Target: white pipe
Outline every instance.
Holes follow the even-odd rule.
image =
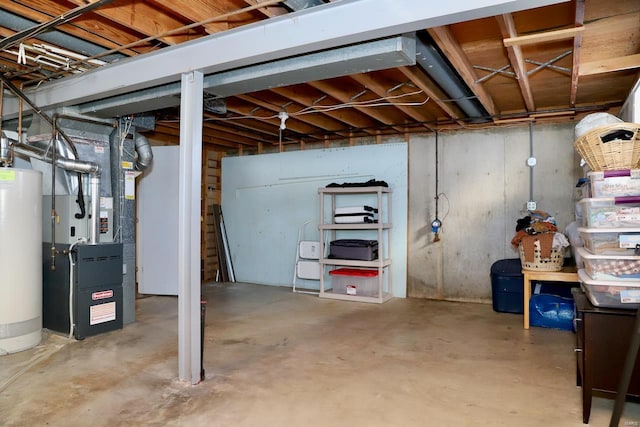
[[[90,181],[91,216],[90,231],[90,235],[89,244],[95,244],[99,243],[100,211],[99,213],[100,201],[100,196],[99,192],[100,186],[100,176],[91,176]]]
[[[74,318],[73,313],[73,305],[74,273],[74,269],[75,263],[73,259],[73,254],[72,252],[75,246],[78,244],[86,243],[86,239],[82,238],[70,245],[68,252],[68,256],[70,265],[69,286],[69,321],[70,325],[69,334],[69,339],[73,338],[73,332],[75,328]]]

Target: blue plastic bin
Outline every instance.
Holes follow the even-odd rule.
[[[573,299],[560,297],[561,296],[546,294],[537,294],[532,296],[529,304],[530,314],[530,325],[538,327],[549,328],[572,331],[574,330],[574,326],[573,322],[574,316],[574,304]]]
[[[492,265],[491,270],[492,296],[493,307],[494,311],[499,312],[517,313],[522,314],[524,311],[523,304],[524,294],[523,290],[524,282],[523,274],[521,272],[521,262],[519,258],[513,259],[505,259],[497,261]]]

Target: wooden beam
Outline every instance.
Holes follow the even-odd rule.
[[[117,29],[104,20],[98,19],[93,19],[91,14],[83,17],[83,23],[87,28],[92,28],[95,32],[90,32],[77,25],[65,24],[57,28],[63,31],[77,37],[107,48],[117,48],[122,45],[138,39],[130,33]],[[37,22],[44,22],[48,20],[53,16],[62,14],[68,11],[68,7],[50,2],[43,4],[38,4],[37,10],[14,2],[3,2],[2,9],[24,17]],[[148,51],[150,46],[139,46],[135,49],[125,49],[120,52],[126,55],[131,56]],[[9,34],[3,36],[14,35],[13,31]]]
[[[309,85],[322,92],[338,100],[344,104],[348,104],[352,102],[344,87],[339,87],[326,80],[322,80],[320,81],[308,82]],[[393,126],[393,121],[389,115],[382,112],[375,108],[371,108],[360,106],[357,104],[353,104],[351,108],[357,110],[371,118],[380,122],[386,125],[389,125],[399,132],[402,132],[402,128],[398,126]]]
[[[574,39],[574,42],[572,62],[572,71],[570,93],[570,106],[575,107],[577,96],[578,83],[579,77],[580,59],[582,40],[582,33],[577,33]],[[585,4],[584,0],[576,0],[575,23],[576,26],[584,24],[584,16]]]
[[[372,91],[381,98],[387,97],[386,90],[391,87],[391,83],[387,82],[388,86],[384,86],[381,79],[373,79],[370,74],[355,74],[350,76],[353,79],[364,87]],[[411,118],[419,122],[424,122],[432,119],[422,113],[422,109],[411,106],[402,105],[407,101],[404,99],[400,100],[390,99],[386,102],[393,103],[395,107]],[[421,102],[425,99],[422,99],[417,102]],[[429,97],[428,93],[426,96]]]
[[[476,83],[478,77],[470,61],[448,27],[442,26],[429,29],[428,31],[436,43],[459,73],[467,85],[485,109],[491,115],[497,115],[497,110],[492,98],[482,84]]]
[[[523,55],[520,46],[516,45],[506,47],[510,62],[516,74],[520,90],[527,109],[529,111],[535,111],[535,105],[528,77]],[[511,14],[504,14],[496,16],[500,29],[504,38],[512,38],[517,36],[517,32],[515,27],[515,23]]]
[[[526,35],[505,38],[503,41],[505,47],[516,46],[520,46],[545,42],[561,40],[573,38],[584,31],[583,25],[569,28]]]
[[[621,57],[612,58],[601,60],[588,62],[580,64],[579,76],[599,74],[631,69],[640,68],[640,54],[634,54]]]
[[[221,15],[228,12],[228,3],[222,2],[214,2],[203,0],[156,0],[154,1],[166,8],[194,22],[200,22],[217,15]],[[227,30],[230,26],[228,21],[223,21],[219,22],[214,22],[204,25],[206,32],[211,34]]]
[[[519,123],[524,122],[528,122],[535,121],[535,119],[531,117],[519,117],[521,118],[502,119],[494,120],[494,124],[498,125],[507,124]]]
[[[289,13],[286,8],[278,6],[267,6],[256,10],[261,13],[267,17],[273,17]],[[249,5],[258,5],[260,2],[256,0],[244,0],[245,3]]]
[[[118,2],[117,6],[98,9],[94,13],[125,27],[138,32],[147,36],[152,36],[184,26],[184,23],[168,14],[160,13],[151,5],[146,2]],[[170,45],[181,43],[193,38],[195,34],[190,34],[185,30],[183,34],[166,36],[158,39],[163,42]],[[85,0],[70,0],[73,4],[81,5],[85,4]]]
[[[313,108],[318,107],[318,113],[331,118],[350,127],[366,129],[375,126],[376,122],[367,116],[355,110],[349,109],[341,109],[333,110],[322,108],[333,105],[326,93],[321,96],[322,92],[317,92],[312,90],[308,87],[294,86],[287,87],[271,88],[270,91],[284,97],[303,105],[308,108]],[[369,129],[365,131],[374,134]]]
[[[294,117],[290,116],[286,123],[286,128],[292,131],[303,135],[307,135],[318,132],[322,128],[310,123],[313,121],[307,117],[302,116],[300,117]],[[236,98],[260,107],[273,113],[274,119],[268,120],[265,122],[273,123],[277,123],[278,127],[280,124],[280,119],[276,117],[282,109],[280,106],[274,105],[250,95],[236,95]]]

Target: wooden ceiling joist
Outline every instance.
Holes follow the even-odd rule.
[[[307,121],[302,119],[303,118],[289,116],[285,123],[287,129],[302,135],[312,134],[318,131],[317,126],[309,125]],[[238,95],[237,98],[244,101],[261,107],[261,108],[271,112],[276,116],[284,109],[282,108],[271,104],[262,100],[249,95]],[[276,119],[279,123],[280,119],[276,118]]]
[[[317,107],[318,114],[331,118],[345,125],[350,128],[356,128],[367,129],[375,126],[375,122],[368,117],[356,111],[349,109],[341,109],[331,110],[324,107],[332,107],[326,94],[319,97],[315,94],[311,94],[308,90],[303,91],[299,90],[295,87],[282,87],[270,89],[271,91],[305,106],[307,108],[312,108]]]
[[[158,4],[162,5],[165,9],[174,11],[190,21],[199,22],[216,15],[221,15],[227,12],[223,7],[219,6],[217,2],[207,1],[181,0],[153,0]],[[212,34],[226,30],[230,28],[229,22],[224,21],[208,23],[204,25],[205,30],[208,34]]]
[[[516,46],[520,46],[539,43],[561,40],[569,39],[573,38],[579,34],[584,30],[584,26],[577,26],[575,27],[533,34],[510,37],[504,39],[503,43],[505,47]]]
[[[621,106],[637,78],[640,67],[640,3],[636,0],[572,0],[530,9],[532,2],[517,0],[523,6],[511,14],[473,19],[427,30],[448,62],[471,91],[468,95],[483,106],[496,125],[529,120],[560,120],[563,116],[538,116],[538,112],[578,110],[582,114]],[[203,126],[203,143],[224,151],[250,153],[265,147],[307,148],[336,141],[355,143],[355,138],[363,136],[380,143],[386,135],[407,135],[412,132],[422,132],[433,123],[439,130],[483,127],[487,123],[470,123],[460,105],[419,65],[388,68],[357,74],[272,88],[225,98],[227,113],[223,115],[206,111]],[[80,53],[98,58],[113,54],[110,59],[153,52],[160,53],[169,45],[224,32],[208,39],[226,38],[246,24],[259,23],[268,29],[283,19],[268,20],[276,16],[286,17],[293,10],[280,0],[115,0],[107,6],[103,5],[68,22],[55,26],[54,31],[27,38],[25,44],[45,44],[75,52],[85,42],[93,44]],[[65,86],[64,80],[95,67],[72,59],[69,66],[35,62],[19,63],[17,45],[0,53],[0,72],[34,96],[47,92],[47,87]],[[8,0],[0,3],[0,39],[11,37],[21,30],[15,27],[15,16],[30,21],[34,28],[93,0]],[[158,130],[149,139],[159,144],[177,144],[179,137],[179,110],[169,107],[154,112],[155,104],[150,103],[147,113],[156,115]],[[333,0],[336,4],[311,8],[290,17],[313,15],[316,11],[339,9],[339,0]],[[5,119],[9,120],[19,107],[11,97],[5,100]],[[111,78],[101,78],[100,83],[118,87],[123,76],[106,74]],[[278,113],[288,112],[285,132],[280,131]],[[144,83],[153,72],[146,66],[137,75]],[[426,2],[416,1],[414,11],[419,12],[429,7]],[[217,48],[200,49],[202,55],[217,55]],[[113,110],[89,112],[85,114],[106,115]],[[344,70],[361,70],[346,62]],[[139,101],[136,108],[147,109],[147,104]],[[247,42],[235,46],[242,51]],[[166,61],[168,67],[179,61]],[[291,35],[283,34],[283,42]]]
[[[462,78],[475,96],[489,114],[493,116],[497,115],[497,110],[491,96],[481,84],[477,83],[478,77],[471,63],[449,28],[445,26],[430,28],[428,31],[438,46],[445,54],[452,64],[460,74]]]
[[[573,45],[572,70],[571,76],[570,97],[570,107],[575,107],[577,95],[578,83],[579,78],[580,58],[582,39],[582,32],[576,34]],[[575,19],[575,26],[581,26],[584,21],[585,4],[584,0],[576,0]]]
[[[505,45],[510,62],[515,72],[520,90],[527,109],[530,113],[536,109],[524,59],[520,45],[513,45],[509,46]],[[504,14],[496,17],[502,34],[505,39],[510,38],[514,38],[518,36],[513,18],[511,14]]]
[[[184,23],[167,14],[158,14],[152,6],[146,2],[119,2],[117,7],[108,7],[95,10],[94,13],[135,31],[140,32],[146,36],[151,36],[184,26]],[[169,45],[178,44],[193,38],[188,34],[177,34],[160,38],[159,40]],[[70,0],[73,4],[82,5],[87,4],[84,0]]]
[[[352,101],[347,93],[343,89],[335,87],[326,81],[316,81],[308,83],[318,90],[325,93],[343,103],[347,104]],[[354,105],[353,108],[376,120],[377,121],[389,126],[392,126],[393,124],[388,115],[383,114],[376,108],[370,108]],[[403,132],[402,128],[396,125],[395,129],[399,132]]]
[[[357,74],[352,76],[353,79],[363,86],[374,92],[378,97],[383,98],[387,96],[387,91],[389,87],[385,87],[380,81],[373,79],[369,74]],[[419,109],[403,105],[402,102],[391,99],[388,101],[405,114],[410,117],[419,122],[427,122],[432,120],[432,117],[427,116]],[[427,99],[428,95],[423,94],[423,98]]]
[[[438,105],[442,111],[459,124],[463,126],[464,122],[460,118],[464,117],[464,115],[458,108],[447,102],[441,101],[447,97],[438,86],[434,84],[431,80],[419,67],[414,66],[412,67],[399,67],[399,71],[412,81],[412,83],[424,91],[426,95]]]
[[[625,70],[640,68],[640,54],[635,54],[633,55],[629,55],[622,57],[611,58],[603,60],[588,62],[580,64],[579,75],[582,76],[606,73]]]

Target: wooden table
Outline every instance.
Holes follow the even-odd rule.
[[[568,267],[564,267],[559,271],[522,270],[524,277],[524,329],[529,329],[529,319],[530,315],[529,310],[529,303],[531,296],[531,281],[538,281],[570,282],[573,283],[578,282],[578,276],[575,266],[570,266]]]

